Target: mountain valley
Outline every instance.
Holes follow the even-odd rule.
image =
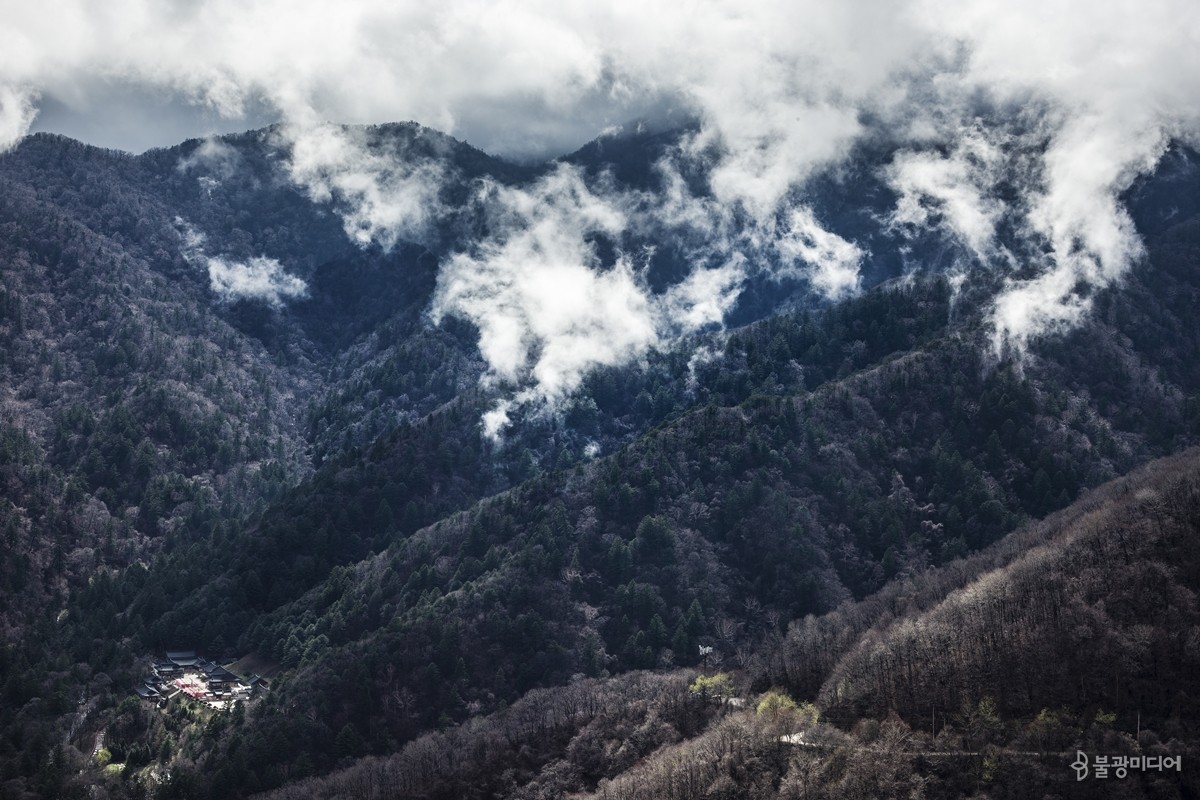
[[[671,171],[695,126],[607,137],[543,165],[509,163],[428,128],[407,124],[329,129],[385,178],[378,198],[353,173],[305,168],[296,144],[273,127],[129,155],[42,133],[24,138],[0,165],[0,797],[714,797],[1027,796],[1041,780],[1059,797],[1090,797],[1067,766],[1075,750],[1183,757],[1183,774],[1135,774],[1127,796],[1186,797],[1196,793],[1200,571],[1195,558],[1200,408],[1200,156],[1178,143],[1122,196],[1146,250],[1121,281],[1086,289],[1088,310],[1078,323],[997,347],[997,299],[1026,274],[996,267],[956,272],[963,246],[939,230],[906,231],[884,218],[900,198],[879,175],[898,151],[888,142],[871,142],[845,168],[798,190],[842,245],[797,233],[798,247],[860,253],[856,283],[791,267],[749,218],[684,216],[710,207],[707,166]],[[580,305],[553,296],[541,307],[562,329],[509,336],[489,311],[511,312],[512,295],[471,294],[471,275],[512,256],[543,214],[576,221],[592,272]],[[273,679],[266,696],[226,712],[149,704],[131,694],[152,653],[193,648],[219,664],[253,663]],[[382,237],[377,226],[401,200],[427,222]],[[609,329],[588,314],[616,297],[627,317]],[[567,246],[549,234],[528,249],[549,259]],[[712,696],[696,676],[726,675],[729,696]],[[728,242],[760,248],[739,262]],[[557,335],[590,352],[563,355]]]

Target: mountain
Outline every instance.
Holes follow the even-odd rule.
[[[917,790],[927,797],[1025,797],[1048,790],[1061,797],[1095,797],[1096,784],[1082,783],[1057,755],[1081,749],[1115,754],[1195,757],[1196,650],[1197,514],[1200,509],[1200,452],[1191,449],[1094,489],[1068,508],[1018,530],[970,557],[914,573],[864,600],[795,622],[763,640],[740,687],[738,706],[706,699],[691,670],[579,680],[561,688],[531,692],[509,708],[459,727],[421,737],[391,756],[367,758],[327,777],[305,780],[266,796],[273,799],[363,797],[536,797],[675,798],[722,795],[783,798],[903,796]],[[1157,772],[1132,771],[1124,790],[1132,796],[1195,792],[1194,776],[1178,787]],[[815,699],[815,706],[762,706],[762,699],[781,696],[772,686]]]
[[[1117,491],[1195,470],[1191,452],[1113,485],[1109,481],[1195,444],[1200,433],[1200,271],[1200,175],[1195,154],[1178,146],[1124,195],[1147,252],[1123,283],[1095,291],[1083,323],[1000,358],[992,347],[991,312],[1006,275],[946,273],[956,253],[942,233],[900,234],[880,220],[895,197],[879,174],[890,153],[882,142],[802,190],[820,220],[864,254],[858,293],[833,301],[805,274],[779,273],[769,251],[746,271],[724,323],[675,328],[641,351],[588,365],[574,390],[523,409],[498,441],[480,423],[531,384],[499,376],[485,331],[461,314],[433,314],[451,266],[505,248],[521,235],[508,218],[558,186],[579,207],[650,222],[600,224],[581,238],[599,282],[630,274],[646,307],[667,308],[698,257],[713,270],[717,256],[649,211],[666,201],[666,159],[685,145],[691,129],[607,137],[545,166],[513,166],[435,131],[410,124],[323,130],[347,158],[297,174],[304,155],[277,128],[189,143],[136,157],[37,134],[0,158],[0,576],[1,796],[121,796],[239,797],[342,769],[323,789],[420,757],[457,764],[458,776],[426,766],[415,796],[552,796],[565,791],[647,792],[672,758],[688,764],[715,741],[747,740],[727,754],[764,760],[722,783],[728,796],[770,796],[810,767],[833,796],[878,778],[796,759],[757,714],[730,714],[687,688],[716,659],[744,694],[778,688],[823,713],[831,751],[856,764],[881,731],[921,730],[932,702],[952,717],[966,699],[1015,729],[1044,707],[1059,715],[1062,741],[1086,734],[1099,709],[1124,731],[1139,702],[1161,737],[1193,753],[1197,732],[1170,716],[1168,684],[1187,694],[1189,596],[1196,579],[1176,539],[1125,539],[1119,571],[1051,592],[1068,617],[1017,604],[1000,620],[963,604],[1011,582],[1023,603],[1062,583],[1084,534],[1071,526],[1110,498],[1138,531],[1152,505]],[[165,714],[131,696],[152,654],[181,647],[278,675],[266,697],[226,713],[174,705]],[[355,238],[387,211],[383,190],[416,196],[437,214],[393,243]],[[1163,590],[1141,627],[1107,607],[1130,601],[1140,580]],[[697,209],[709,202],[703,169],[681,176]],[[730,238],[754,238],[753,220],[718,218]],[[504,785],[489,781],[481,764],[514,763]],[[1109,680],[1079,658],[1121,663]],[[903,781],[950,780],[917,767]],[[1181,482],[1169,514],[1191,508]]]

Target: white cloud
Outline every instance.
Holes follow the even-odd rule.
[[[280,262],[274,259],[260,256],[252,258],[244,262],[234,261],[221,257],[211,257],[206,260],[212,290],[227,301],[244,300],[257,300],[277,308],[282,306],[285,300],[298,299],[307,296],[307,285],[303,280],[286,272]]]
[[[988,141],[983,132],[976,127],[963,132],[952,152],[947,155],[934,151],[899,151],[885,170],[886,179],[899,196],[890,224],[904,228],[922,229],[941,224],[952,234],[981,262],[987,262],[996,250],[996,228],[1004,211],[1004,205],[996,195],[997,184],[1004,176],[1004,156],[997,146]]]
[[[14,86],[0,83],[0,153],[27,132],[36,115],[36,109],[30,92],[22,90]]]
[[[288,165],[291,180],[304,187],[315,202],[334,202],[349,237],[361,246],[374,242],[386,249],[392,248],[400,241],[426,241],[434,224],[444,210],[439,197],[443,181],[444,162],[408,152],[403,139],[395,138],[389,141],[368,141],[369,131],[324,123],[305,122],[289,125],[280,134],[281,141],[290,149]]]
[[[685,280],[658,296],[650,291],[628,257],[621,254],[613,264],[601,264],[592,239],[600,234],[617,240],[628,228],[639,197],[624,193],[601,194],[588,187],[578,169],[564,164],[526,190],[486,184],[477,200],[494,235],[470,251],[453,255],[441,270],[431,312],[435,323],[448,314],[471,320],[480,330],[480,350],[489,367],[488,381],[513,393],[484,417],[485,433],[494,439],[509,422],[514,403],[553,407],[576,390],[590,369],[635,361],[669,337],[720,323],[736,296],[742,273],[740,261],[692,272]]]
[[[773,251],[787,255],[830,298],[854,291],[863,252],[818,224],[802,197],[805,180],[843,159],[864,138],[889,140],[904,150],[888,173],[901,198],[893,219],[901,227],[941,225],[981,261],[995,258],[997,221],[1012,221],[1029,243],[1021,252],[1048,251],[1034,279],[1014,284],[996,302],[997,346],[1023,344],[1086,313],[1088,292],[1117,282],[1143,252],[1119,194],[1154,164],[1168,138],[1200,132],[1200,6],[1189,0],[1071,2],[1067,0],[974,0],[953,4],[922,0],[696,2],[684,10],[665,0],[528,0],[521,2],[382,0],[208,0],[185,4],[132,0],[49,0],[34,4],[0,0],[0,150],[12,144],[32,124],[37,97],[101,116],[114,87],[142,87],[229,117],[269,109],[281,117],[292,177],[317,200],[333,202],[354,241],[383,244],[427,236],[441,209],[439,162],[366,145],[361,134],[324,123],[417,120],[491,150],[524,157],[564,151],[629,118],[699,119],[699,129],[679,157],[704,166],[714,198],[700,201],[675,182],[659,218],[708,238],[697,260],[704,269]],[[486,355],[496,376],[535,373],[542,394],[568,390],[581,364],[636,356],[680,318],[645,291],[631,263],[599,269],[585,239],[547,227],[582,223],[606,230],[581,204],[598,196],[578,192],[562,211],[537,206],[540,189],[516,195],[493,189],[513,226],[446,265],[442,305],[490,324]],[[703,272],[673,296],[687,296],[696,319],[711,319],[735,286]],[[994,120],[976,121],[980,106],[1013,109],[1020,126],[1041,138],[1013,159]],[[593,357],[562,352],[557,342],[590,343],[613,333]],[[1021,193],[1016,210],[1000,210],[995,190],[1002,183]],[[599,203],[623,231],[630,226],[624,201]],[[549,301],[541,281],[552,281],[563,300]],[[581,309],[578,325],[566,324],[562,308]],[[693,294],[705,286],[716,294],[701,303]],[[485,315],[482,297],[505,312]],[[743,233],[731,233],[733,219],[746,221]]]
[[[282,264],[276,259],[260,256],[241,261],[221,256],[207,256],[204,251],[206,237],[192,226],[178,217],[175,222],[182,239],[182,253],[190,263],[202,265],[207,271],[212,291],[224,302],[247,300],[262,302],[279,309],[288,300],[300,299],[307,296],[307,284],[301,279],[286,272]]]
[[[1034,337],[1076,325],[1090,307],[1090,291],[1117,283],[1132,264],[1144,255],[1144,246],[1127,211],[1119,203],[1118,194],[1129,187],[1136,175],[1152,168],[1166,147],[1165,136],[1118,133],[1118,126],[1106,127],[1085,118],[1070,121],[1057,135],[1045,155],[1045,190],[1033,194],[1027,225],[1032,235],[1049,244],[1051,255],[1038,278],[1013,283],[995,300],[993,348],[998,355],[1011,345],[1020,355]],[[1127,140],[1114,143],[1113,135]]]
[[[480,200],[497,234],[471,252],[453,256],[441,271],[432,310],[435,322],[447,313],[467,317],[481,328],[481,351],[495,379],[510,384],[535,383],[540,397],[554,402],[574,389],[589,366],[619,363],[644,351],[657,340],[650,301],[626,259],[602,271],[588,237],[595,234],[619,235],[627,225],[625,211],[612,201],[590,192],[577,170],[564,165],[527,191],[488,184]]]
[[[688,361],[688,375],[686,381],[686,388],[689,393],[694,393],[699,385],[698,369],[719,359],[724,355],[721,351],[706,345],[702,345],[695,349]]]
[[[1076,323],[1088,309],[1087,292],[1116,283],[1144,251],[1118,195],[1139,175],[1153,168],[1171,135],[1193,136],[1200,127],[1200,49],[1195,46],[1194,32],[1200,28],[1200,8],[1195,3],[1163,1],[1135,5],[1117,2],[1091,3],[1083,14],[1078,5],[1060,0],[1025,0],[1016,3],[981,0],[949,7],[927,3],[923,8],[939,29],[970,44],[970,59],[956,79],[962,87],[980,87],[1002,100],[1036,104],[1048,142],[1041,160],[1041,182],[1028,191],[1027,234],[1052,250],[1039,278],[1012,285],[997,301],[994,319],[997,350],[1009,344],[1021,350],[1032,337]]]
[[[728,312],[734,305],[746,276],[745,259],[739,255],[719,267],[694,269],[681,283],[669,288],[661,298],[660,308],[671,327],[682,332],[691,332],[712,325],[720,325]]]
[[[830,299],[838,299],[854,294],[859,289],[860,277],[859,269],[864,253],[858,246],[826,230],[818,223],[810,208],[797,207],[790,210],[775,239],[775,247],[784,260],[783,272],[804,275],[820,293]]]
[[[181,159],[175,167],[181,172],[198,171],[224,179],[233,178],[241,164],[241,155],[231,146],[216,137],[206,137],[189,155]]]
[[[504,399],[497,402],[493,408],[487,411],[482,415],[481,424],[483,435],[488,439],[494,442],[500,442],[503,437],[503,432],[511,423],[509,412],[514,404],[512,400]]]

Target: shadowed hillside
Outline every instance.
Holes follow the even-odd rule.
[[[1191,153],[1174,149],[1158,174],[1127,193],[1148,252],[1122,285],[1096,292],[1088,318],[1075,330],[1035,340],[1021,358],[995,356],[989,319],[1004,276],[983,272],[966,283],[938,272],[945,246],[936,235],[898,245],[890,228],[870,229],[880,260],[863,268],[875,285],[837,303],[820,302],[804,279],[774,284],[767,271],[751,273],[733,330],[700,327],[630,360],[589,369],[575,392],[552,405],[527,407],[499,441],[482,436],[481,420],[512,389],[487,379],[479,328],[453,315],[434,326],[429,311],[445,262],[478,245],[467,199],[486,186],[528,187],[553,168],[512,167],[432,131],[405,125],[353,130],[374,152],[423,159],[450,177],[437,200],[452,208],[422,243],[357,246],[348,237],[337,201],[315,202],[289,179],[272,129],[131,156],[37,135],[0,158],[0,377],[0,587],[8,642],[0,651],[0,757],[9,794],[66,795],[96,781],[117,798],[152,787],[164,796],[237,797],[397,751],[447,728],[500,713],[527,694],[654,669],[667,676],[720,661],[751,694],[776,686],[819,705],[831,720],[930,717],[933,732],[959,711],[964,688],[985,684],[999,718],[1039,713],[1059,696],[1125,723],[1136,702],[1158,715],[1167,683],[1089,669],[1084,654],[1130,667],[1178,661],[1190,645],[1159,641],[1091,601],[1054,618],[1035,583],[1000,617],[935,619],[892,632],[886,620],[941,608],[942,597],[876,612],[911,581],[971,580],[993,542],[1137,466],[1195,443],[1200,432],[1199,227]],[[279,668],[270,693],[234,713],[143,708],[130,694],[152,653],[179,647]],[[596,142],[568,159],[600,185],[657,186],[653,163],[686,131]],[[725,718],[693,697],[668,713],[651,702],[626,721],[633,731],[662,713],[676,715],[628,753],[695,736],[779,742],[755,716]],[[886,203],[873,157],[812,187],[813,202],[863,232]],[[998,657],[989,647],[1020,651],[1024,629],[1039,643],[1064,643],[1053,673]],[[676,238],[645,263],[647,284],[676,280],[690,243]],[[600,271],[647,233],[592,245]],[[582,784],[585,789],[632,766],[595,756]],[[972,637],[957,648],[923,631],[949,627]],[[931,271],[884,279],[924,259]],[[259,270],[263,283],[218,281]],[[1092,576],[1105,589],[1137,581]],[[100,741],[113,764],[93,760]],[[1159,581],[1149,563],[1137,580]],[[855,207],[839,191],[869,198]],[[928,657],[929,674],[908,674]]]
[[[1113,790],[1126,797],[1188,797],[1198,789],[1185,764],[1197,757],[1194,705],[1200,692],[1197,665],[1200,511],[1200,451],[1192,449],[1094,489],[1066,510],[1024,527],[976,555],[898,581],[869,599],[794,623],[774,656],[769,642],[760,643],[739,683],[743,709],[706,698],[692,672],[578,681],[565,688],[531,693],[506,710],[417,740],[392,757],[366,759],[329,777],[297,783],[266,798],[538,797],[655,798],[795,798],[909,796],[1019,798],[1037,790],[1080,799]],[[1182,756],[1183,771],[1135,770],[1123,780],[1077,782],[1069,764],[1078,748],[1092,754]],[[804,694],[806,675],[820,676],[824,687],[812,696]]]

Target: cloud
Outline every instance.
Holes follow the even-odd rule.
[[[0,153],[28,131],[36,115],[33,94],[13,86],[0,83]]]
[[[215,137],[207,137],[189,155],[179,160],[176,167],[179,172],[185,173],[193,171],[202,172],[209,177],[216,176],[214,180],[228,180],[237,174],[242,165],[242,158],[236,149]]]
[[[774,243],[784,261],[783,274],[802,274],[807,276],[817,290],[827,298],[835,301],[858,291],[860,280],[859,267],[865,254],[858,246],[821,227],[810,208],[797,207],[790,210]]]
[[[1118,132],[1118,126],[1103,127],[1086,117],[1070,121],[1058,132],[1044,156],[1045,190],[1034,194],[1027,222],[1029,234],[1050,247],[1050,255],[1039,276],[1031,280],[1010,283],[995,301],[993,349],[1000,356],[1008,346],[1023,354],[1031,339],[1078,324],[1089,308],[1092,291],[1115,284],[1144,253],[1144,246],[1127,211],[1119,204],[1118,195],[1130,186],[1136,176],[1151,169],[1165,150],[1167,139],[1161,134]]]
[[[669,337],[720,324],[735,299],[743,271],[737,259],[715,268],[700,268],[662,294],[652,293],[630,256],[619,252],[613,264],[602,263],[595,243],[597,236],[617,240],[628,231],[642,198],[632,193],[593,191],[576,167],[563,164],[525,190],[485,183],[476,200],[493,234],[467,252],[456,253],[441,269],[432,306],[434,323],[451,314],[472,321],[480,330],[480,350],[489,367],[488,382],[510,389],[511,398],[501,402],[484,417],[485,433],[495,439],[507,424],[515,405],[555,406],[577,389],[589,369],[636,361]]]
[[[286,272],[282,264],[276,259],[260,256],[241,261],[222,256],[209,256],[204,253],[205,236],[179,217],[174,220],[182,238],[182,252],[189,262],[203,265],[207,271],[212,291],[224,302],[244,300],[262,302],[274,308],[281,308],[286,301],[304,298],[308,292],[307,284],[301,279]]]
[[[282,306],[285,300],[298,299],[307,296],[307,285],[299,278],[286,273],[281,263],[275,259],[259,256],[244,262],[232,261],[222,257],[211,257],[206,260],[212,290],[227,302],[239,300],[257,300],[277,308]]]
[[[237,176],[244,166],[244,161],[240,153],[233,147],[214,137],[208,137],[186,157],[180,159],[175,168],[182,173],[197,173],[197,183],[208,197],[225,182]]]
[[[1153,169],[1171,136],[1194,137],[1200,126],[1200,51],[1194,45],[1194,32],[1200,25],[1200,9],[1194,3],[1161,1],[1136,6],[1115,2],[1091,3],[1084,15],[1076,5],[1058,0],[1003,3],[982,0],[947,8],[930,3],[923,8],[944,32],[969,43],[970,57],[955,79],[959,86],[985,90],[1001,102],[1018,102],[1037,111],[1046,142],[1040,160],[1040,183],[1026,188],[1026,235],[1051,250],[1037,278],[1012,284],[996,301],[994,345],[999,352],[1009,345],[1021,351],[1033,337],[1076,323],[1087,310],[1092,291],[1115,284],[1143,253],[1143,245],[1118,197],[1138,175]]]
[[[660,309],[670,328],[680,333],[689,333],[710,326],[721,324],[729,310],[734,306],[746,276],[745,260],[740,254],[718,267],[694,269],[682,282],[669,288],[661,297]]]
[[[467,315],[485,329],[484,354],[496,379],[530,384],[544,398],[569,390],[586,365],[636,357],[672,331],[685,330],[725,309],[742,276],[778,263],[783,274],[802,274],[831,299],[854,292],[866,251],[819,224],[827,215],[804,195],[812,176],[836,167],[863,141],[898,149],[884,175],[900,198],[890,221],[908,236],[935,229],[961,241],[966,261],[1034,272],[1033,278],[1012,279],[994,303],[995,347],[1022,349],[1038,335],[1079,321],[1095,289],[1117,284],[1142,255],[1142,246],[1119,197],[1137,176],[1151,169],[1171,136],[1195,139],[1200,127],[1200,6],[1189,0],[1095,1],[1085,11],[1069,0],[971,0],[950,5],[932,0],[696,2],[684,10],[664,0],[529,0],[518,2],[383,0],[209,0],[185,4],[130,0],[52,0],[6,7],[0,34],[0,150],[28,130],[40,101],[102,116],[112,95],[136,86],[223,117],[277,115],[291,178],[316,201],[332,203],[355,242],[426,241],[446,209],[441,204],[442,162],[325,122],[372,123],[412,119],[505,155],[535,159],[569,150],[616,124],[640,117],[658,125],[694,118],[697,129],[661,167],[665,190],[659,205],[578,184],[562,174],[520,194],[492,186],[486,207],[493,233],[446,261],[437,313]],[[695,272],[670,294],[648,292],[633,257],[602,265],[589,237],[637,234],[633,213],[654,218],[688,245]],[[587,233],[549,228],[582,224]]]
[[[334,5],[316,0],[210,0],[186,4],[131,0],[113,0],[100,7],[82,0],[56,0],[36,5],[6,3],[0,41],[0,84],[42,92],[69,107],[103,115],[106,98],[132,85],[156,88],[225,117],[242,117],[268,105],[289,121],[311,113],[311,119],[353,123],[413,120],[462,136],[490,149],[544,153],[581,142],[605,127],[627,121],[630,111],[652,110],[657,96],[614,72],[605,45],[589,33],[589,19],[610,13],[574,3],[487,3],[465,0],[433,5],[418,1],[350,0]],[[507,115],[513,124],[498,124]]]
[[[443,161],[409,152],[404,138],[370,140],[368,130],[323,123],[302,122],[286,126],[279,134],[280,143],[289,148],[288,169],[291,179],[306,189],[314,202],[334,201],[348,236],[361,247],[373,242],[388,250],[402,240],[422,242],[430,239],[435,222],[446,210],[439,199],[446,167]]]
[[[612,200],[590,192],[577,169],[563,165],[528,190],[485,184],[478,199],[496,233],[469,253],[457,253],[442,267],[432,308],[435,322],[448,313],[472,320],[481,330],[481,350],[494,380],[514,385],[532,381],[540,398],[557,401],[575,388],[588,367],[622,362],[645,351],[658,340],[652,305],[626,257],[602,271],[590,235],[619,236],[628,225],[626,210]]]
[[[889,223],[903,230],[921,230],[941,226],[958,239],[979,262],[987,262],[997,250],[997,227],[1006,207],[997,196],[997,185],[1004,176],[1004,153],[977,127],[960,133],[952,151],[946,155],[933,151],[904,150],[897,153],[884,171],[886,180],[899,197]]]
[[[724,356],[722,352],[706,345],[701,345],[694,350],[688,361],[688,372],[685,386],[688,392],[694,394],[699,386],[699,378],[698,371],[703,367],[718,360]]]

